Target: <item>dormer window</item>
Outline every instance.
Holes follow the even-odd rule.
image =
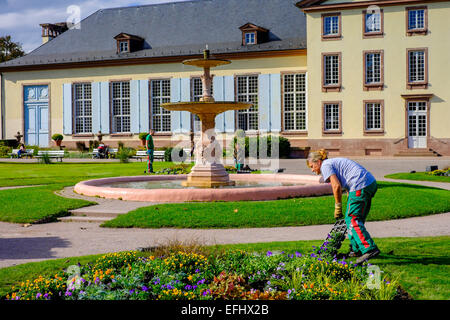
[[[129,53],[141,50],[143,49],[144,39],[138,36],[133,35],[125,33],[121,33],[114,37],[114,38],[117,42],[117,52],[118,54],[123,53]]]
[[[269,30],[250,23],[247,23],[239,28],[242,32],[242,45],[251,45],[263,43],[268,41],[268,38]]]
[[[246,33],[245,34],[245,45],[251,45],[256,43],[256,36],[255,32],[248,32]]]
[[[129,50],[128,41],[120,41],[119,44],[119,53],[124,53],[129,52]]]

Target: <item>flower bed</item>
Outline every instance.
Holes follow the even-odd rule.
[[[199,252],[178,250],[160,255],[143,256],[137,252],[110,253],[99,258],[94,263],[72,268],[51,277],[39,277],[33,280],[27,280],[15,286],[5,298],[9,300],[120,300],[128,299],[175,300],[209,300],[220,299],[259,300],[271,300],[362,299],[366,300],[379,299],[388,300],[398,298],[401,291],[396,281],[390,281],[381,274],[379,285],[373,288],[369,284],[374,276],[367,265],[355,266],[351,263],[321,254],[317,250],[307,255],[297,253],[279,253],[253,254],[238,250],[205,254]]]
[[[439,170],[435,170],[430,172],[427,172],[428,175],[437,176],[445,176],[450,177],[450,168],[446,168],[448,169]]]

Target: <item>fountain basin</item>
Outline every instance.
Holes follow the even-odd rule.
[[[250,108],[252,105],[251,103],[228,101],[200,101],[196,102],[178,102],[164,103],[160,105],[168,110],[177,111],[188,111],[192,113],[197,114],[201,119],[203,114],[212,115],[213,119],[219,114],[226,111],[233,110],[242,110]]]
[[[151,189],[111,187],[110,184],[126,183],[130,182],[165,181],[182,180],[179,182],[186,180],[187,175],[166,175],[119,177],[107,178],[83,181],[75,185],[74,191],[85,196],[96,196],[105,198],[126,200],[133,201],[164,202],[168,203],[175,202],[198,201],[206,202],[215,201],[256,201],[284,199],[286,198],[316,196],[332,194],[332,189],[330,183],[323,183],[320,176],[285,174],[230,174],[230,179],[234,181],[238,184],[245,181],[252,182],[288,184],[289,185],[282,185],[251,187],[198,188],[169,188]]]

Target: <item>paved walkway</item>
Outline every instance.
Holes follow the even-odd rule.
[[[183,241],[194,241],[207,245],[213,244],[246,243],[281,241],[312,240],[323,239],[331,228],[331,225],[325,225],[298,227],[204,230],[200,229],[119,229],[99,228],[100,223],[79,222],[55,223],[35,225],[24,225],[0,222],[0,268],[34,261],[136,249],[140,247],[150,247],[176,240]],[[376,222],[367,222],[366,226],[374,238],[391,237],[415,237],[445,235],[450,235],[450,212],[431,216]],[[424,171],[426,166],[438,164],[440,169],[450,165],[450,159],[433,159],[383,160],[363,159],[358,161],[373,173],[378,180],[383,180],[384,175],[393,172]],[[105,213],[116,214],[123,213],[150,203],[120,201],[95,198],[88,198],[99,203],[96,209],[101,217]],[[311,174],[303,159],[298,160],[281,160],[280,167],[285,167],[287,173],[300,173]],[[450,184],[413,181],[404,182],[440,187],[450,191]],[[83,196],[73,194],[72,190],[69,188],[62,191],[62,195],[83,198]]]
[[[34,225],[27,227],[18,224],[0,223],[0,268],[33,261],[85,255],[136,249],[140,247],[149,247],[167,243],[176,240],[187,242],[193,241],[207,245],[218,244],[227,244],[306,240],[323,240],[333,225],[324,225],[297,227],[231,229],[121,229],[100,228],[98,223],[80,222],[55,223]],[[372,222],[367,222],[366,225],[372,236],[376,238],[391,237],[416,237],[446,235],[450,235],[450,212],[431,216],[396,220]]]

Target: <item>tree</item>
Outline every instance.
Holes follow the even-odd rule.
[[[7,35],[8,36],[0,37],[0,62],[2,62],[14,59],[20,57],[24,56],[25,53],[22,49],[21,44],[13,42],[11,39],[11,36]]]

